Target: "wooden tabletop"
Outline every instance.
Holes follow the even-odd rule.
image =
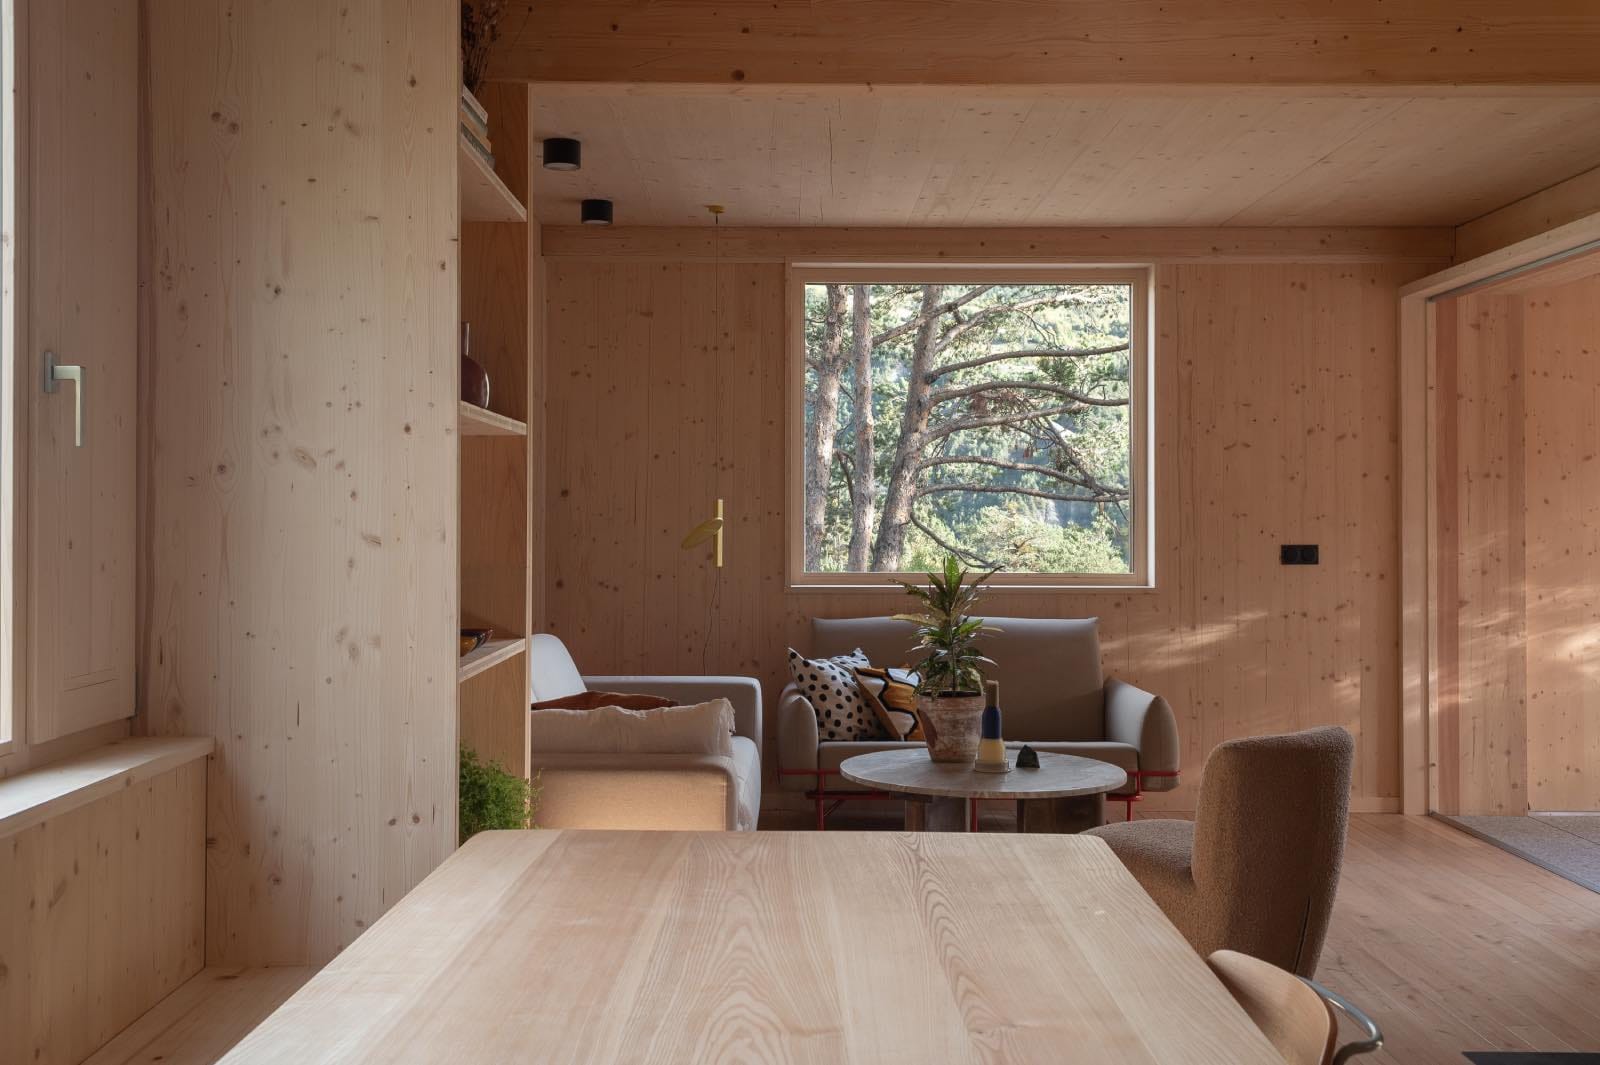
[[[1039,753],[1039,769],[1014,769],[1008,773],[977,772],[970,764],[938,763],[931,761],[925,748],[873,752],[845,759],[840,765],[840,773],[846,780],[884,791],[947,797],[985,799],[1031,799],[1062,798],[1108,793],[1123,786],[1128,778],[1123,770],[1107,763],[1077,756]],[[1014,750],[1007,753],[1014,761]]]
[[[930,1065],[954,1062],[1282,1065],[1279,1056],[1101,840],[1092,837],[985,834],[530,831],[484,833],[473,839],[236,1047],[223,1064],[346,1062],[498,1065],[508,1062],[783,1062]]]

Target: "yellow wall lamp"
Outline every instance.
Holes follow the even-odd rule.
[[[681,549],[688,550],[710,540],[714,543],[714,563],[717,568],[723,568],[723,541],[724,517],[723,500],[719,497],[716,501],[714,516],[693,527],[681,542]]]

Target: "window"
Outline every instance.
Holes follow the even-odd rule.
[[[15,475],[20,441],[15,366],[16,331],[15,284],[16,219],[15,198],[16,123],[13,109],[15,98],[14,4],[9,0],[0,0],[0,755],[8,754],[13,744],[14,695],[13,685],[17,675],[13,664],[14,632],[17,604],[14,575]]]
[[[138,167],[138,5],[103,5],[92,19],[75,16],[67,5],[0,1],[0,203],[4,203],[0,264],[0,532],[0,759],[0,776],[33,765],[74,744],[126,735],[134,707]]]
[[[1148,272],[1128,269],[1072,270],[805,267],[792,271],[794,445],[791,458],[791,581],[816,585],[882,584],[886,574],[918,573],[954,554],[970,567],[997,568],[996,584],[1141,586],[1150,582],[1147,424]]]

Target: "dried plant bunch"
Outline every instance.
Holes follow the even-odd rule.
[[[502,0],[463,0],[461,11],[461,42],[463,73],[463,83],[469,91],[476,92],[481,85],[487,72],[491,47],[500,37],[500,22],[504,7]]]

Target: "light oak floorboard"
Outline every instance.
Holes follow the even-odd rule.
[[[316,971],[310,967],[285,967],[250,969],[208,966],[89,1058],[83,1065],[211,1065],[293,993]]]

